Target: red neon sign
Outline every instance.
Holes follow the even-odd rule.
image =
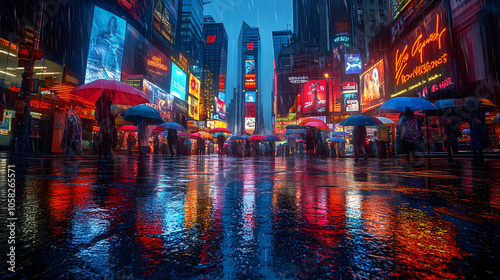
[[[216,38],[216,35],[209,35],[208,37],[207,35],[206,43],[214,43]]]
[[[155,67],[165,71],[169,70],[167,69],[169,68],[165,65],[161,63],[161,58],[154,56],[153,55],[152,60],[148,59],[147,60],[147,65]]]
[[[253,42],[249,42],[248,44],[247,42],[247,50],[249,51],[254,49],[254,45]]]

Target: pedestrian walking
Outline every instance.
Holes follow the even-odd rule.
[[[226,142],[226,138],[223,134],[219,134],[217,137],[218,149],[218,156],[221,157],[223,156],[224,144],[225,140]]]
[[[488,147],[491,143],[489,136],[489,132],[486,126],[485,115],[483,111],[477,105],[471,112],[469,118],[470,131],[471,141],[473,156],[474,161],[483,161],[484,159],[483,154],[483,150]]]
[[[376,136],[376,148],[378,155],[379,159],[384,159],[387,157],[386,146],[386,142],[387,144],[389,138],[388,134],[388,130],[387,126],[383,125],[381,125],[377,127]]]
[[[144,122],[142,121],[137,124],[138,138],[138,142],[140,154],[140,156],[143,156],[147,154],[149,149],[149,135],[150,133],[148,125]]]
[[[82,153],[82,123],[80,118],[78,114],[73,110],[69,110],[67,115],[65,127],[61,144],[61,148],[65,151],[67,157],[72,150],[78,155]]]
[[[353,141],[353,148],[354,156],[356,160],[358,159],[359,151],[361,150],[363,151],[363,155],[365,160],[367,159],[367,155],[365,146],[366,138],[366,127],[364,126],[356,126],[353,131],[352,133]]]
[[[419,131],[416,117],[409,107],[406,107],[404,115],[399,119],[398,126],[402,126],[401,135],[401,142],[403,146],[403,152],[407,152],[408,159],[414,158],[415,154],[415,142],[419,136]]]
[[[99,159],[102,156],[112,156],[112,150],[115,148],[118,141],[117,130],[115,124],[116,114],[111,113],[111,106],[114,101],[114,91],[103,91],[102,95],[98,98],[95,104],[95,118],[99,126],[101,134],[99,138]]]
[[[159,152],[160,145],[160,141],[158,137],[158,135],[155,135],[153,142],[153,154],[158,154]]]
[[[129,132],[129,134],[127,138],[128,154],[132,154],[132,151],[133,147],[136,143],[136,139],[133,133],[131,132]]]
[[[175,156],[176,152],[175,153],[175,148],[177,144],[178,137],[177,136],[177,130],[175,129],[168,129],[167,142],[168,140],[168,147],[170,151],[171,155],[171,157]]]
[[[310,158],[314,157],[314,128],[310,127],[307,130],[306,134],[305,138],[306,137],[305,141],[306,143],[307,154],[308,154]]]
[[[458,139],[461,135],[460,127],[461,123],[460,117],[453,114],[450,108],[445,114],[444,119],[444,123],[446,138],[446,147],[448,155],[448,160],[451,161],[453,160],[453,154],[458,153]]]
[[[329,145],[330,145],[330,155],[332,158],[336,158],[337,157],[336,152],[336,145],[335,141],[331,141]]]

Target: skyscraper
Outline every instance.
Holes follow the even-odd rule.
[[[237,81],[238,94],[243,102],[237,104],[236,113],[238,117],[236,126],[237,134],[247,134],[260,133],[263,126],[263,120],[258,111],[261,110],[261,102],[259,86],[259,70],[260,48],[260,41],[259,28],[252,28],[244,21],[241,28],[238,42]]]
[[[203,38],[205,46],[203,84],[204,85],[201,102],[202,106],[200,120],[213,119],[226,120],[226,101],[225,97],[226,87],[227,60],[228,37],[223,24],[215,22],[211,16],[205,16],[203,22]]]
[[[202,37],[203,5],[202,0],[183,0],[182,4],[180,26],[177,43],[179,49],[189,61],[189,65],[191,65],[191,73],[200,79],[202,77],[203,59],[203,49],[204,47]]]

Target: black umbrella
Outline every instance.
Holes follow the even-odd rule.
[[[145,104],[141,104],[136,106],[131,107],[124,111],[120,116],[127,121],[134,122],[132,123],[138,124],[140,123],[148,125],[162,124],[164,122],[160,115],[160,111]]]

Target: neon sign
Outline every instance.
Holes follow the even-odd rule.
[[[30,106],[35,108],[44,109],[50,109],[50,103],[37,100],[31,100],[30,102]]]
[[[153,55],[152,60],[148,59],[147,60],[147,65],[155,67],[165,71],[169,70],[167,69],[169,68],[165,65],[161,63],[161,58],[154,56]]]
[[[207,35],[206,43],[214,43],[216,38],[216,35],[209,35],[208,37]]]

